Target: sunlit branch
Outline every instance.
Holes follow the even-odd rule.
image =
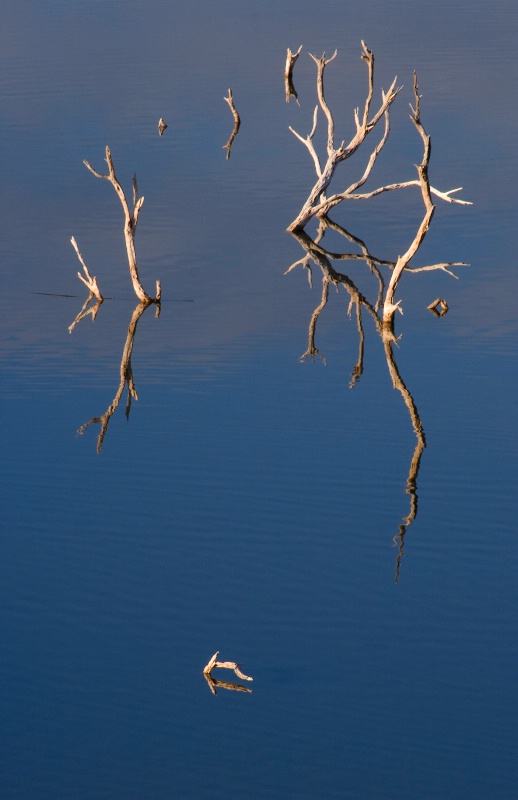
[[[86,277],[83,277],[79,271],[77,274],[78,278],[89,289],[89,294],[81,309],[68,329],[70,334],[77,324],[84,318],[89,315],[92,317],[92,321],[94,321],[101,305],[105,301],[100,291],[96,277],[91,275],[78,248],[75,238],[71,236],[71,243],[82,266]],[[89,307],[90,302],[95,296],[96,302]]]
[[[148,304],[153,302],[159,305],[161,296],[160,282],[156,280],[156,293],[154,299],[145,291],[140,281],[138,270],[135,246],[135,237],[139,214],[144,202],[144,197],[138,197],[136,175],[133,179],[133,209],[130,208],[123,190],[116,176],[110,149],[106,146],[106,160],[109,170],[108,174],[101,174],[92,167],[88,161],[84,160],[84,164],[95,177],[106,180],[112,184],[118,196],[122,206],[125,218],[124,225],[124,234],[130,274],[134,290],[140,301]]]
[[[217,694],[215,690],[217,686],[223,688],[241,691],[251,692],[251,689],[236,684],[217,681],[211,675],[213,669],[217,668],[230,669],[234,671],[238,678],[247,681],[253,681],[253,678],[244,674],[241,670],[239,664],[229,661],[221,662],[217,660],[220,651],[216,651],[204,668],[203,673],[213,694]]]
[[[234,121],[234,127],[232,131],[229,139],[227,143],[222,147],[228,151],[227,152],[226,158],[229,159],[233,142],[239,130],[241,122],[240,117],[235,107],[233,99],[232,91],[229,87],[228,92],[228,97],[223,98],[230,108],[233,115]]]
[[[296,53],[293,53],[290,48],[287,49],[287,53],[284,76],[285,78],[285,90],[286,102],[289,103],[291,97],[293,96],[297,103],[300,105],[293,81],[293,71],[294,65],[298,58],[302,49],[302,44]]]
[[[315,114],[311,133],[305,138],[290,128],[291,132],[305,145],[314,162],[317,176],[317,181],[299,214],[287,229],[292,232],[304,227],[312,217],[320,217],[326,214],[335,206],[345,200],[363,200],[372,198],[385,192],[421,186],[421,179],[389,184],[364,193],[357,192],[365,183],[371,174],[376,161],[388,138],[390,130],[390,107],[402,87],[396,87],[396,78],[387,92],[382,91],[382,101],[376,113],[370,118],[370,111],[374,93],[374,57],[362,40],[362,58],[368,65],[368,89],[362,116],[358,108],[354,112],[356,133],[347,146],[343,143],[337,148],[334,143],[335,131],[333,115],[325,99],[324,90],[324,68],[336,57],[336,51],[330,59],[325,60],[325,54],[319,59],[311,55],[317,66],[317,92],[319,104],[327,119],[327,160],[325,166],[321,167],[319,158],[314,146],[313,139],[316,129],[316,116]],[[344,191],[327,197],[326,192],[338,164],[353,155],[383,115],[385,122],[383,135],[371,154],[366,167],[360,179],[354,182]],[[471,202],[452,196],[462,190],[458,188],[444,191],[429,185],[429,192],[446,202],[470,206]],[[412,117],[415,124],[415,112]]]
[[[317,67],[317,93],[320,107],[326,116],[327,124],[327,159],[324,168],[317,172],[317,180],[298,216],[287,229],[292,232],[304,228],[308,221],[328,202],[325,198],[325,192],[330,183],[337,165],[354,154],[381,118],[385,116],[385,133],[382,140],[384,144],[388,135],[388,110],[402,87],[396,87],[396,77],[387,92],[383,92],[381,104],[373,116],[369,118],[373,94],[374,68],[374,57],[362,40],[362,59],[366,61],[368,66],[368,92],[361,121],[358,109],[355,113],[356,132],[347,146],[343,140],[337,148],[335,144],[335,127],[333,115],[325,99],[324,86],[324,74],[326,66],[336,57],[336,52],[327,60],[324,53],[319,59],[310,54]],[[315,164],[318,160],[314,150],[311,134],[304,140],[300,135],[296,134],[308,149]],[[366,171],[370,172],[377,156],[376,149],[376,155],[372,156]]]

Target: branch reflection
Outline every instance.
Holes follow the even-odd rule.
[[[397,340],[394,331],[394,318],[388,322],[383,320],[383,309],[385,290],[385,283],[380,267],[394,268],[396,263],[374,257],[369,251],[365,243],[325,216],[321,221],[314,241],[303,230],[292,233],[305,252],[305,256],[292,264],[286,274],[297,266],[301,266],[308,271],[309,285],[313,284],[312,263],[320,268],[322,276],[322,292],[320,301],[310,317],[308,333],[308,347],[301,357],[302,361],[319,358],[325,363],[326,359],[316,346],[316,332],[318,318],[327,305],[330,285],[343,286],[349,295],[349,317],[355,307],[358,336],[358,359],[351,372],[350,388],[354,388],[364,369],[364,349],[365,335],[363,323],[364,311],[370,316],[383,345],[386,360],[393,387],[399,391],[407,407],[417,442],[411,457],[405,490],[410,499],[410,506],[407,514],[402,519],[398,532],[394,537],[394,542],[398,549],[395,568],[395,580],[398,581],[403,553],[406,530],[416,518],[418,506],[417,481],[422,454],[426,446],[425,434],[416,404],[398,369],[394,351]],[[370,302],[362,293],[348,275],[335,270],[330,261],[364,261],[375,279],[374,301]],[[328,228],[334,230],[360,249],[359,253],[338,253],[327,250],[320,244]]]
[[[127,385],[128,393],[125,414],[128,420],[130,415],[132,399],[138,400],[138,395],[135,386],[131,361],[133,348],[138,321],[144,312],[152,303],[148,302],[139,302],[135,308],[130,321],[120,364],[120,379],[118,388],[113,400],[104,414],[90,419],[77,430],[78,435],[83,435],[90,425],[99,423],[100,429],[97,440],[96,453],[100,453],[107,431],[110,420],[118,406],[125,388]],[[160,313],[157,305],[156,316]],[[75,324],[80,320],[76,318]],[[87,315],[83,313],[83,317]]]

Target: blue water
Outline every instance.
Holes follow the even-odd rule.
[[[0,794],[6,800],[222,798],[234,793],[246,798],[513,798],[516,793],[517,642],[515,408],[516,386],[515,154],[516,12],[513,3],[425,4],[366,2],[360,8],[339,3],[193,3],[180,10],[162,0],[73,4],[18,2],[2,10],[0,32],[0,129],[2,133],[0,383],[2,516],[0,574]],[[393,357],[425,435],[422,453],[404,395],[392,385],[382,340],[364,307],[362,374],[350,388],[361,339],[346,289],[333,287],[315,328],[316,358],[305,358],[310,319],[321,298],[321,269],[285,271],[305,253],[285,230],[315,180],[311,158],[287,127],[309,132],[315,99],[312,53],[340,51],[329,70],[328,94],[339,126],[351,131],[353,107],[364,99],[365,69],[358,56],[361,37],[374,49],[380,85],[387,87],[396,72],[405,87],[394,110],[392,137],[372,183],[413,178],[420,151],[407,116],[413,68],[419,72],[424,123],[433,138],[431,181],[442,188],[461,186],[472,207],[439,206],[416,265],[459,259],[458,281],[441,272],[404,275],[398,291],[405,315],[397,315]],[[86,172],[84,157],[102,172],[106,144],[128,195],[134,171],[144,198],[136,240],[142,281],[150,293],[160,278],[164,297],[158,320],[151,305],[139,319],[130,363],[137,393],[126,416],[127,385],[100,441],[101,421],[119,390],[121,359],[136,301],[128,276],[120,205],[111,186]],[[337,209],[332,217],[365,241],[376,257],[393,261],[408,245],[422,214],[418,192]],[[214,697],[201,671],[216,650],[253,678],[251,694],[219,688]],[[86,297],[70,241],[73,234],[106,299],[93,323],[88,317],[68,332]],[[285,102],[282,74],[286,49],[303,43],[295,74],[301,106]],[[374,303],[378,284],[363,262],[333,262]],[[224,97],[230,85],[243,121],[228,161],[223,148],[233,125]],[[446,298],[450,311],[437,319],[426,308],[437,296]],[[322,242],[332,250],[356,251],[331,231]],[[214,670],[213,678],[245,685],[229,670]],[[170,124],[162,138],[156,128],[160,116]],[[355,169],[344,164],[343,180],[350,183]]]

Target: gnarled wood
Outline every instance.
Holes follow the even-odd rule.
[[[374,94],[374,56],[362,39],[362,59],[366,62],[368,69],[368,85],[367,94],[362,114],[357,108],[354,113],[356,132],[347,146],[344,141],[337,148],[335,144],[335,126],[332,113],[326,101],[324,91],[324,78],[325,68],[336,56],[336,51],[327,61],[324,54],[318,59],[310,54],[317,66],[317,86],[318,104],[315,108],[311,132],[304,138],[290,127],[290,131],[305,145],[313,160],[317,176],[317,180],[300,212],[288,227],[288,231],[293,232],[304,228],[313,217],[321,217],[326,214],[335,206],[345,200],[360,200],[372,198],[382,193],[409,187],[416,187],[422,185],[420,179],[386,185],[365,193],[358,192],[370,176],[377,159],[388,138],[390,130],[390,108],[401,88],[396,86],[396,77],[387,92],[382,91],[382,100],[375,113],[371,114],[371,107]],[[384,130],[380,140],[372,152],[362,176],[344,191],[330,196],[325,195],[338,164],[354,155],[377,124],[384,117]],[[323,112],[327,121],[327,155],[323,164],[316,151],[313,140],[317,125],[317,116],[319,107]],[[447,202],[468,205],[472,203],[452,196],[461,188],[444,191],[429,186],[429,192]]]

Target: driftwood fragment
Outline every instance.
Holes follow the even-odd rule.
[[[235,138],[239,130],[241,122],[239,114],[236,109],[234,104],[232,91],[229,87],[228,92],[228,96],[223,98],[230,108],[233,115],[234,121],[234,127],[231,133],[230,137],[228,141],[223,147],[227,152],[226,159],[228,160],[230,157],[232,145]]]
[[[163,119],[164,118],[160,118],[158,124],[158,131],[160,136],[162,136],[164,132],[167,128],[168,126]]]
[[[287,53],[284,76],[285,80],[285,90],[286,102],[289,103],[292,96],[293,96],[299,106],[301,105],[298,99],[298,95],[295,89],[293,81],[293,71],[294,65],[299,56],[303,46],[301,45],[296,53],[292,53],[290,48],[287,49]]]
[[[203,674],[206,679],[213,694],[216,694],[216,687],[236,690],[250,693],[252,690],[239,684],[229,683],[215,680],[212,676],[212,670],[216,668],[232,669],[239,679],[247,681],[253,681],[253,678],[244,674],[241,670],[239,664],[230,661],[220,662],[217,659],[220,651],[216,651],[203,670]]]

